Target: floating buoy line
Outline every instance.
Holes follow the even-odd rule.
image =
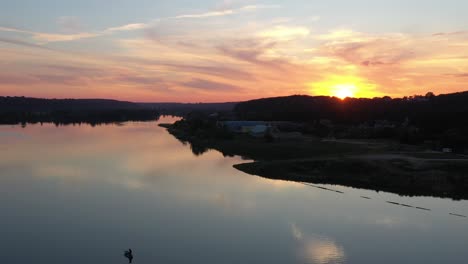
[[[396,202],[392,201],[384,201],[388,204],[404,207],[409,208],[411,208],[424,211],[432,211],[432,209],[427,208],[423,207],[410,205]],[[336,193],[341,194],[345,194],[345,192],[317,185],[305,182],[299,182],[302,184],[306,186],[311,187],[322,190]],[[450,212],[449,215],[458,217],[463,218],[468,218],[468,216],[462,214]],[[360,198],[368,200],[372,200],[372,198],[367,196],[360,196]]]

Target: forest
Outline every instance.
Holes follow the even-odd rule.
[[[244,120],[287,121],[304,123],[303,132],[308,132],[323,137],[358,138],[386,138],[399,139],[402,143],[417,144],[427,143],[436,149],[448,147],[457,152],[464,152],[468,145],[468,92],[462,92],[435,96],[432,92],[425,95],[391,99],[393,98],[387,97],[369,99],[361,98],[351,98],[341,99],[333,97],[319,96],[315,97],[300,95],[253,100],[236,104],[234,111],[239,119]]]

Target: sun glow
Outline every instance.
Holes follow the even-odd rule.
[[[349,97],[363,97],[370,98],[382,95],[376,91],[376,85],[362,78],[354,76],[330,76],[321,82],[307,83],[310,88],[310,92],[315,95],[333,96],[342,99]]]
[[[357,87],[353,84],[337,84],[332,87],[331,94],[332,95],[341,99],[344,99],[348,97],[354,97],[355,92],[357,89]]]

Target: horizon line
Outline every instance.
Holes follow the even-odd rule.
[[[189,102],[179,101],[137,101],[121,99],[111,98],[101,98],[79,97],[39,97],[20,95],[0,95],[0,97],[14,97],[35,99],[58,100],[109,100],[123,102],[145,104],[157,103],[190,104],[212,104],[233,103],[237,103],[263,99],[287,97],[298,96],[319,97],[323,97],[336,98],[344,101],[346,99],[370,99],[383,98],[400,99],[409,98],[417,96],[426,96],[424,95],[411,95],[400,97],[393,97],[386,95],[379,97],[350,97],[340,98],[336,96],[324,95],[295,94],[290,95],[276,96],[269,97],[265,97],[249,99],[241,101],[206,101],[202,102],[198,101]],[[433,94],[436,96],[463,93],[468,92],[468,90],[450,93]]]

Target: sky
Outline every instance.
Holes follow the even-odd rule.
[[[400,97],[432,92],[439,94],[468,90],[468,1],[454,0],[384,0],[329,0],[325,1],[297,0],[282,1],[274,0],[257,1],[253,0],[178,0],[166,1],[144,0],[83,0],[79,1],[33,0],[0,1],[0,95],[57,98],[106,98],[143,102],[214,102],[237,101],[294,94],[366,97],[370,98],[383,96]]]

